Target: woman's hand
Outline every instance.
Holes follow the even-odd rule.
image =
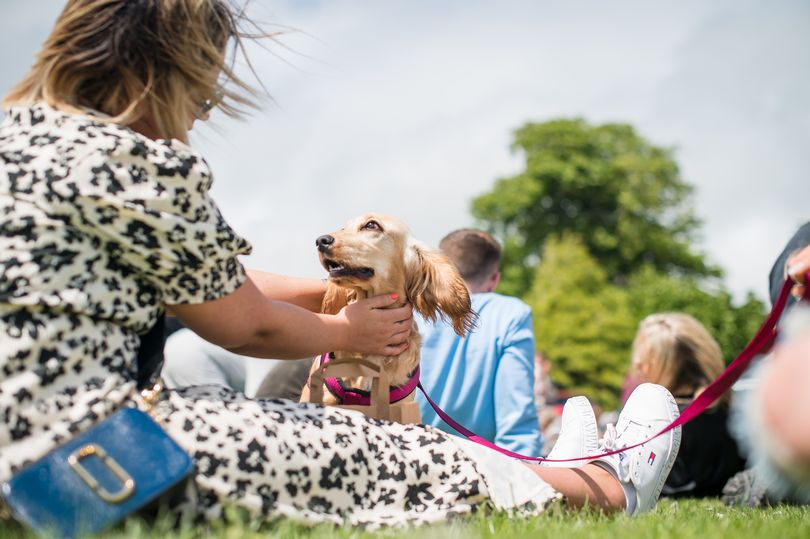
[[[790,257],[787,264],[787,272],[791,279],[796,283],[791,290],[792,295],[798,299],[803,297],[807,285],[806,280],[806,275],[810,270],[810,246],[807,246]]]
[[[385,308],[394,304],[399,297],[395,294],[377,296],[356,302],[343,308],[336,316],[343,319],[347,325],[348,333],[348,340],[344,349],[348,351],[388,356],[395,356],[405,351],[408,347],[407,341],[413,325],[412,308],[409,304],[394,308]]]
[[[391,295],[383,295],[359,301],[344,308],[336,315],[315,313],[293,304],[267,298],[250,278],[240,288],[222,298],[197,304],[181,304],[168,306],[172,313],[179,317],[187,326],[205,339],[237,354],[284,359],[295,359],[314,356],[327,351],[348,351],[390,356],[400,354],[408,348],[407,340],[412,328],[412,309],[410,305],[390,309],[399,299]]]

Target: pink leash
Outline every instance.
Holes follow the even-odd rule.
[[[768,352],[777,338],[777,324],[787,302],[790,290],[795,283],[788,277],[783,284],[778,298],[769,316],[754,337],[735,360],[695,399],[683,411],[678,418],[648,439],[633,445],[596,455],[566,459],[549,459],[522,455],[503,448],[477,435],[456,421],[445,412],[428,396],[420,382],[418,387],[435,412],[452,428],[470,440],[511,457],[525,460],[555,462],[570,462],[594,459],[619,453],[645,444],[663,434],[694,419],[719,398],[735,383],[757,355]],[[810,286],[807,286],[803,300],[810,300]],[[810,283],[810,274],[806,277]]]

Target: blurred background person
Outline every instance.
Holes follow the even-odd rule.
[[[426,391],[439,406],[460,423],[480,436],[510,450],[535,457],[540,454],[542,443],[535,402],[534,339],[531,308],[520,299],[495,293],[500,277],[501,246],[495,238],[481,230],[461,229],[450,233],[441,240],[439,248],[455,264],[471,293],[472,306],[478,315],[477,327],[465,338],[459,337],[447,323],[429,323],[416,316],[422,338],[421,381]],[[437,415],[421,394],[417,394],[423,422],[450,432],[454,432]]]
[[[735,401],[732,410],[732,431],[748,459],[750,468],[735,475],[724,488],[723,501],[729,505],[756,506],[779,502],[806,504],[810,503],[810,419],[810,307],[801,304],[795,308],[807,285],[806,276],[810,269],[810,221],[801,226],[788,241],[774,263],[769,276],[771,302],[775,304],[785,279],[788,275],[795,283],[779,325],[780,338],[773,352],[753,367],[734,387]]]
[[[659,384],[671,391],[682,412],[725,368],[719,345],[700,322],[691,316],[681,313],[660,313],[651,315],[642,320],[634,340],[632,352],[631,379]],[[719,496],[729,478],[744,468],[745,461],[728,429],[728,417],[729,393],[715,404],[683,427],[681,448],[662,492],[662,496],[681,497]]]

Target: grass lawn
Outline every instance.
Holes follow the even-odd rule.
[[[659,503],[655,511],[638,517],[615,516],[609,517],[593,511],[571,512],[558,507],[552,508],[548,514],[530,520],[509,518],[506,514],[479,514],[445,524],[400,530],[387,530],[375,533],[365,532],[357,529],[322,526],[311,528],[283,521],[270,525],[257,526],[242,518],[229,525],[216,525],[212,527],[197,527],[172,530],[165,519],[151,524],[135,519],[130,519],[120,526],[103,534],[103,538],[194,538],[198,537],[232,539],[267,537],[290,538],[369,538],[373,537],[435,539],[463,539],[476,537],[498,539],[531,537],[540,538],[547,537],[556,539],[645,537],[655,538],[712,539],[720,537],[775,538],[810,538],[810,507],[779,506],[761,509],[729,508],[716,501],[701,501],[691,500],[675,502],[664,500]],[[0,525],[0,537],[6,539],[34,537],[15,526],[4,523]]]

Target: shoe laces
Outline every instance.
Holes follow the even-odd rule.
[[[630,478],[630,466],[629,468],[630,459],[621,453],[617,453],[609,457],[613,463],[619,480],[627,482]],[[618,442],[618,433],[614,424],[608,423],[606,429],[605,434],[600,443],[600,450],[604,452],[612,451],[620,448]]]
[[[604,436],[601,442],[603,449],[607,451],[613,450],[617,448],[617,441],[618,435],[616,427],[613,423],[608,423],[606,427],[606,431]]]

